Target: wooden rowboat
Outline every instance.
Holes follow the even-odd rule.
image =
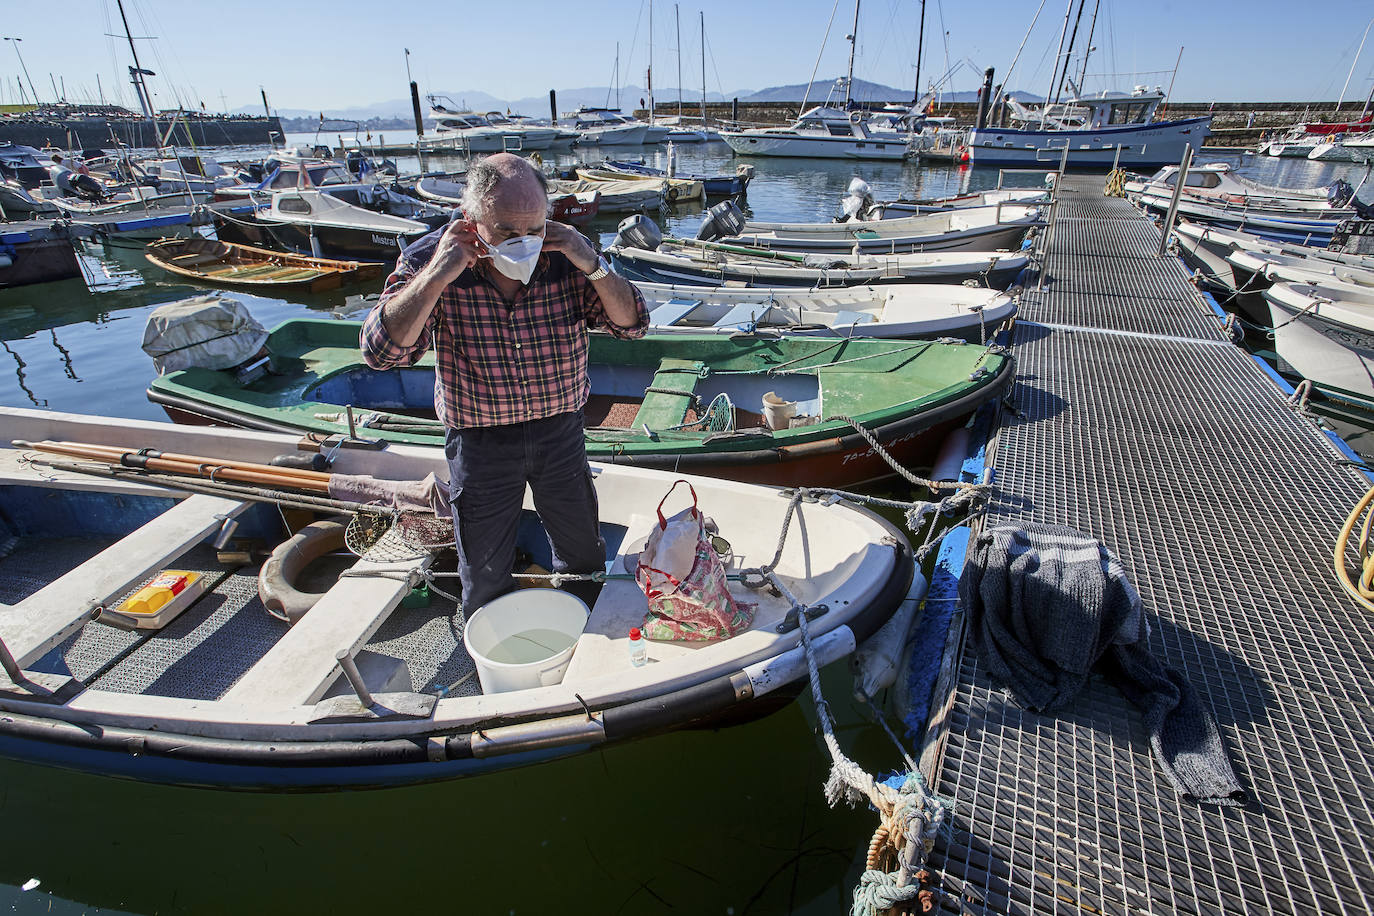
[[[381,273],[382,264],[315,258],[204,238],[198,236],[189,238],[165,238],[149,243],[144,256],[152,263],[170,272],[205,282],[232,286],[305,287],[314,292],[373,278]]]
[[[585,411],[587,452],[592,459],[777,485],[850,486],[895,474],[866,438],[872,436],[906,467],[930,466],[946,434],[984,403],[999,396],[1013,374],[1011,358],[984,346],[923,341],[787,336],[762,328],[756,334],[674,333],[628,341],[593,333],[589,353],[590,396]],[[155,377],[147,393],[175,420],[336,437],[348,433],[352,421],[360,438],[442,447],[446,431],[433,412],[434,358],[432,351],[412,367],[377,371],[365,365],[359,351],[359,322],[294,319],[280,324],[266,340],[275,372],[244,385],[230,371],[191,367]],[[765,421],[770,401],[796,411],[771,428]],[[731,309],[740,319],[721,318],[722,325],[737,323],[760,311],[757,305],[742,302]]]
[[[652,642],[647,665],[631,665],[628,631],[643,622],[647,600],[628,572],[677,475],[597,463],[592,467],[610,573],[595,595],[561,678],[534,677],[535,685],[492,693],[463,637],[469,617],[440,593],[459,587],[455,579],[437,579],[431,593],[413,591],[449,549],[438,533],[395,549],[386,542],[313,566],[348,567],[293,624],[268,615],[252,543],[269,546],[289,537],[278,502],[249,482],[265,475],[273,491],[329,517],[377,518],[338,497],[318,498],[346,474],[401,481],[448,475],[442,450],[394,445],[384,450],[340,449],[328,473],[263,466],[280,454],[301,458],[299,437],[0,408],[5,438],[0,455],[0,634],[9,673],[0,670],[0,757],[147,781],[236,789],[331,789],[441,780],[532,764],[691,725],[746,721],[780,708],[808,677],[795,614],[785,594],[750,584],[743,571],[772,561],[778,581],[804,605],[816,662],[823,665],[853,652],[904,601],[924,597],[906,539],[890,523],[847,502],[796,501],[785,491],[718,480],[687,478],[728,545],[727,588],[754,607],[753,623],[732,638],[710,643]],[[124,596],[145,591],[164,569],[197,576],[182,604],[129,624]],[[527,496],[517,545],[547,570],[548,544]],[[666,508],[671,513],[690,504],[686,487],[676,487]],[[172,470],[189,458],[198,466],[191,476]],[[171,490],[150,485],[149,472],[170,481]],[[121,464],[121,455],[150,468],[147,473]]]

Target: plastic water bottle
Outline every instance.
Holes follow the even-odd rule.
[[[647,663],[647,642],[643,637],[639,628],[632,628],[629,632],[629,651],[631,664],[636,667],[643,666]]]

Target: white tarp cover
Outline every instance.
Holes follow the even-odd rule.
[[[190,368],[225,369],[237,366],[257,353],[267,340],[268,333],[239,300],[211,294],[186,299],[160,306],[149,316],[141,348],[152,358],[159,374]]]

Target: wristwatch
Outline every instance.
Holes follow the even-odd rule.
[[[603,256],[598,255],[596,268],[592,271],[585,274],[587,279],[594,282],[604,278],[611,272],[610,267]]]

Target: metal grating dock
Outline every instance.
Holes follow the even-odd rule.
[[[1100,176],[1065,180],[1043,293],[1029,294],[1014,339],[1019,375],[1011,396],[1022,417],[1005,412],[993,455],[999,492],[987,525],[1035,521],[1070,525],[1097,536],[1122,558],[1154,619],[1150,648],[1167,664],[1180,668],[1210,705],[1252,802],[1244,808],[1209,808],[1182,800],[1156,769],[1140,714],[1114,688],[1094,680],[1072,708],[1056,718],[1025,712],[1008,699],[966,651],[958,670],[937,790],[956,801],[953,838],[938,844],[930,863],[940,876],[946,911],[1002,913],[1370,913],[1374,905],[1374,623],[1342,595],[1330,570],[1333,539],[1367,485],[1325,436],[1285,403],[1285,395],[1246,354],[1223,342],[1218,326],[1173,258],[1157,259],[1159,231],[1124,202],[1102,197]]]

